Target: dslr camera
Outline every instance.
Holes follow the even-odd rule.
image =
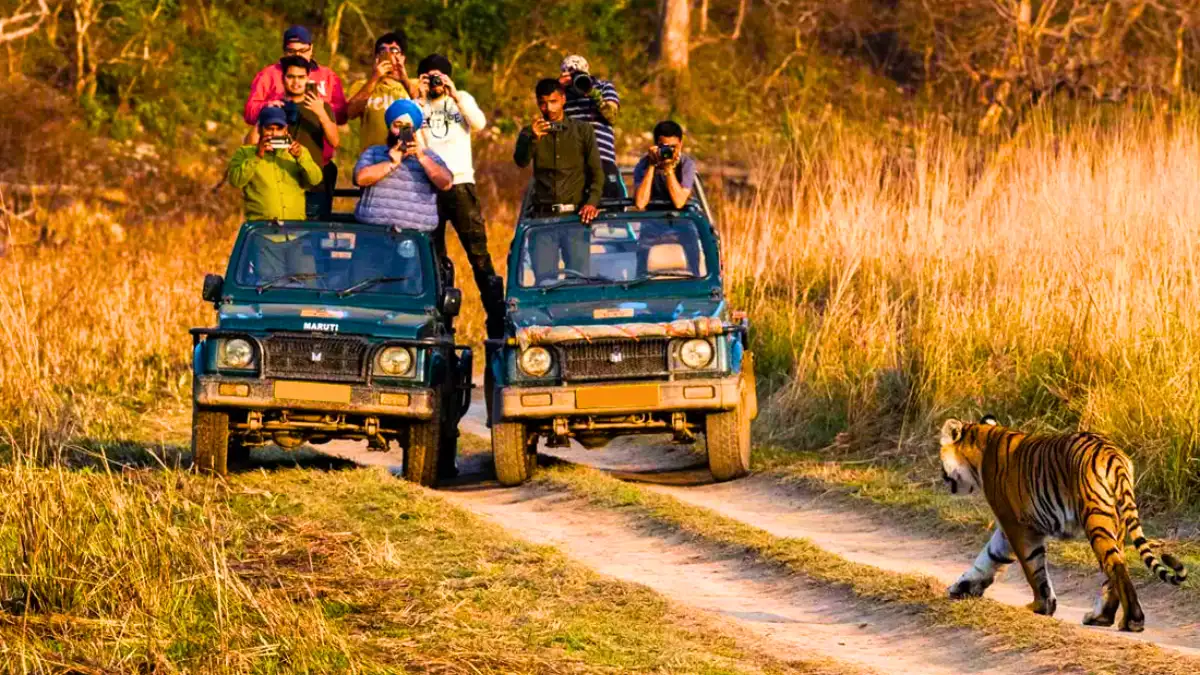
[[[676,157],[676,148],[672,145],[661,144],[657,146],[657,152],[659,160],[664,162],[673,161]]]
[[[565,129],[565,123],[561,122],[549,122],[549,132],[554,133],[560,132]]]
[[[594,80],[590,74],[585,72],[577,72],[572,74],[571,86],[582,94],[586,95],[590,93],[594,87]]]
[[[442,86],[443,82],[442,78],[438,75],[430,74],[428,77],[428,86],[431,88]]]

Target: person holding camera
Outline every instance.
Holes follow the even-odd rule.
[[[682,209],[691,197],[696,173],[695,161],[683,152],[683,131],[680,125],[674,121],[666,120],[658,123],[652,131],[655,142],[634,168],[633,177],[635,187],[635,204],[640,209],[645,209],[650,202],[668,202],[678,209]]]
[[[281,107],[266,107],[258,115],[258,140],[256,144],[242,146],[234,153],[227,171],[228,183],[243,191],[245,200],[244,211],[246,220],[303,220],[306,216],[305,190],[322,182],[323,176],[321,168],[316,162],[308,149],[289,136],[286,114]]]
[[[361,119],[360,136],[361,147],[365,149],[378,145],[385,145],[389,134],[389,125],[386,121],[386,113],[394,101],[418,97],[417,84],[409,78],[406,69],[407,38],[403,31],[398,30],[381,35],[376,41],[374,67],[370,77],[353,85],[351,89],[351,97],[347,104],[348,119]]]
[[[397,100],[390,105],[384,115],[389,132],[384,144],[368,147],[362,154],[354,169],[354,184],[364,189],[354,215],[359,222],[432,232],[438,228],[437,194],[453,186],[453,174],[441,157],[427,148],[418,131],[423,123],[423,115],[419,106],[411,100]]]
[[[331,106],[319,97],[315,83],[309,78],[312,63],[300,56],[287,56],[279,61],[284,73],[285,96],[282,107],[287,119],[289,136],[307,149],[313,158],[324,158],[326,149],[336,150],[340,142],[338,129]],[[337,166],[333,161],[319,161],[323,170],[323,181],[306,192],[307,215],[308,219],[327,218],[332,206],[332,192],[337,180]],[[256,126],[247,139],[250,144],[258,144],[259,136]]]
[[[420,61],[418,68],[420,95],[418,102],[426,119],[420,132],[427,146],[443,158],[453,175],[453,187],[438,194],[439,227],[434,236],[435,244],[441,257],[449,263],[445,247],[445,223],[450,220],[467,255],[486,315],[486,331],[489,338],[502,338],[505,311],[502,279],[496,275],[489,251],[486,225],[476,191],[473,163],[471,134],[486,128],[486,116],[469,92],[460,90],[452,78],[452,65],[445,55],[431,54]]]
[[[533,182],[530,204],[533,215],[552,215],[578,212],[581,223],[586,226],[597,216],[604,175],[595,134],[591,125],[582,120],[566,118],[564,111],[566,99],[563,85],[556,79],[544,79],[537,83],[535,91],[541,116],[519,132],[513,159],[520,168],[533,164]],[[536,283],[540,284],[557,278],[560,251],[565,267],[581,274],[588,274],[590,266],[589,237],[584,228],[546,228],[533,237],[533,265]]]
[[[261,70],[251,83],[251,92],[244,108],[244,120],[248,125],[257,126],[260,113],[266,107],[281,107],[287,94],[282,60],[288,57],[296,56],[304,58],[311,66],[309,76],[317,95],[331,107],[335,123],[344,125],[347,121],[347,104],[341,80],[330,68],[317,64],[313,57],[313,39],[309,30],[301,26],[292,26],[285,31],[283,38],[283,56],[280,61]],[[334,153],[334,146],[325,146],[320,154],[322,162],[328,163]]]
[[[531,203],[534,213],[567,213],[577,211],[585,225],[597,216],[602,187],[603,171],[598,144],[592,126],[585,121],[567,118],[564,111],[566,100],[564,87],[555,79],[543,79],[537,83],[535,90],[540,116],[519,132],[514,153],[514,161],[521,169],[533,163],[533,183]]]
[[[584,57],[579,55],[570,55],[561,62],[559,82],[565,87],[566,102],[565,117],[586,121],[592,125],[599,148],[605,178],[602,193],[603,198],[622,198],[626,196],[624,186],[617,166],[613,125],[619,112],[620,98],[617,90],[611,81],[593,77],[590,73],[590,65]]]

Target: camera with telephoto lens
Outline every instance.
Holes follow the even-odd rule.
[[[443,80],[439,75],[431,74],[428,77],[428,86],[431,88],[442,86]]]
[[[287,150],[291,147],[292,143],[291,139],[286,136],[278,136],[271,138],[268,142],[268,144],[271,149],[276,151]]]
[[[594,79],[589,73],[581,72],[577,72],[572,75],[571,83],[572,87],[582,94],[586,95],[591,92],[595,85]]]
[[[676,150],[674,146],[665,144],[661,144],[657,146],[657,151],[659,159],[664,162],[673,160],[676,156]]]

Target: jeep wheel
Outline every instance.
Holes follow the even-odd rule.
[[[716,481],[721,482],[743,477],[749,473],[750,465],[750,423],[743,404],[739,404],[734,410],[706,415],[705,431],[709,465],[711,474]]]
[[[230,445],[229,417],[226,413],[194,407],[192,422],[192,442],[193,466],[202,473],[210,473],[223,476],[227,474],[229,443]]]
[[[243,441],[241,437],[231,435],[227,447],[227,467],[233,469],[238,469],[245,468],[249,464],[251,449]]]
[[[404,476],[406,480],[427,487],[436,486],[438,475],[438,460],[444,439],[442,433],[442,414],[441,407],[439,403],[430,421],[412,423],[409,427],[407,444],[404,450]]]
[[[535,470],[537,462],[536,448],[531,446],[525,424],[518,422],[496,422],[492,426],[491,432],[494,463],[498,481],[504,486],[514,486],[522,484],[531,478]]]

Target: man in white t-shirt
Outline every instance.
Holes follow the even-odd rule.
[[[434,235],[435,246],[445,258],[445,222],[451,222],[467,254],[487,317],[487,333],[489,338],[503,337],[504,305],[502,280],[496,274],[489,254],[486,228],[476,191],[470,133],[482,130],[486,124],[485,115],[470,94],[457,88],[451,77],[452,65],[444,55],[432,54],[422,59],[418,66],[420,96],[417,103],[421,106],[425,119],[421,130],[426,146],[442,158],[453,173],[453,187],[438,195],[439,228]]]

